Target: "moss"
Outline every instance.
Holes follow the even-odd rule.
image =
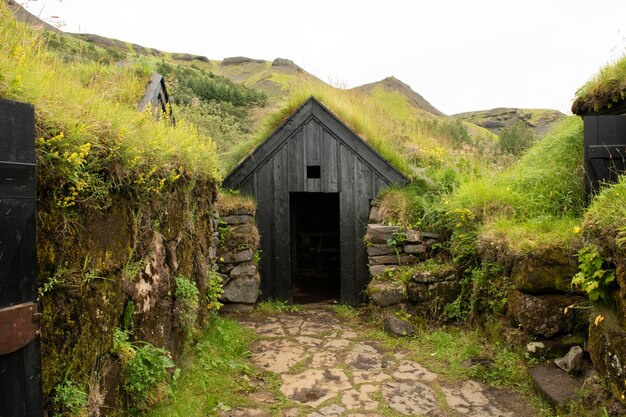
[[[589,81],[577,91],[575,100],[572,107],[572,112],[581,115],[590,112],[597,112],[611,108],[616,103],[626,100],[626,55],[619,59],[607,65]]]

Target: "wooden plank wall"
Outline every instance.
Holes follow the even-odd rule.
[[[363,240],[369,215],[370,202],[380,190],[388,184],[370,165],[315,117],[310,117],[299,129],[295,130],[285,143],[280,147],[250,176],[239,187],[243,192],[253,195],[257,201],[257,222],[261,238],[261,298],[276,298],[292,301],[291,289],[290,192],[312,192],[339,193],[340,218],[341,282],[341,302],[356,304],[363,300],[363,292],[369,280],[366,262],[367,258]],[[321,178],[307,178],[307,166],[320,166]]]
[[[4,100],[0,100],[0,166],[2,166],[0,180],[0,284],[0,308],[36,301],[37,295],[36,219],[35,156],[34,110],[31,105]],[[43,416],[41,382],[40,341],[38,337],[20,350],[4,355],[0,355],[0,416],[15,416],[38,417]]]
[[[626,169],[626,115],[597,115],[597,116],[584,116],[585,187],[588,196],[597,192],[603,182],[612,182],[617,180],[618,174]]]

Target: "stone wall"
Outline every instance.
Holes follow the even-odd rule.
[[[432,233],[418,231],[397,226],[390,226],[379,223],[370,223],[367,228],[365,243],[367,247],[369,271],[372,279],[366,290],[373,304],[384,315],[389,311],[402,309],[410,313],[424,316],[442,313],[444,307],[456,299],[461,291],[457,272],[454,266],[436,261],[432,258],[436,252],[435,245],[439,240],[439,236]],[[370,222],[381,220],[378,216],[375,206],[370,217]]]
[[[125,328],[133,341],[147,342],[169,351],[176,361],[182,352],[186,336],[177,313],[176,277],[185,277],[199,289],[197,325],[201,325],[206,315],[207,307],[206,294],[216,249],[214,213],[217,190],[215,182],[187,182],[182,179],[177,183],[163,190],[149,201],[137,201],[125,196],[115,196],[108,208],[84,206],[72,216],[61,212],[47,200],[40,201],[38,208],[38,247],[41,318],[41,342],[45,406],[49,411],[55,387],[68,377],[85,386],[91,396],[103,400],[93,406],[105,415],[121,415],[124,405],[119,360],[111,353],[115,328]]]
[[[582,329],[577,324],[577,315],[581,310],[576,308],[585,305],[585,298],[572,292],[570,284],[572,278],[578,270],[575,256],[564,255],[559,257],[526,258],[514,261],[510,276],[513,287],[508,293],[508,313],[513,325],[518,326],[534,340],[534,347],[541,355],[556,356],[567,350],[570,346],[560,346],[559,339],[570,344],[577,341],[582,344]],[[577,339],[571,335],[576,331],[581,333],[581,337]]]
[[[224,292],[219,300],[224,303],[222,310],[229,311],[242,311],[251,310],[259,298],[260,277],[258,269],[259,244],[260,240],[258,231],[255,222],[255,213],[254,206],[247,204],[232,204],[233,198],[230,205],[220,207],[222,212],[219,226],[217,259],[218,269],[223,280]]]

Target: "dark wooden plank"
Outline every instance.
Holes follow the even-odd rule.
[[[304,162],[304,138],[303,129],[301,129],[289,139],[289,183],[290,181],[289,191],[294,192],[300,192],[305,191],[305,186],[306,166]]]
[[[597,116],[598,125],[597,130],[598,128],[598,145],[605,144],[609,145],[618,144],[622,144],[626,142],[626,115],[615,115],[611,116]]]
[[[272,292],[274,287],[273,278],[274,274],[273,263],[273,242],[274,238],[273,217],[273,204],[274,200],[273,193],[273,164],[268,163],[260,167],[256,175],[257,181],[257,193],[256,197],[257,203],[257,208],[256,217],[258,230],[261,237],[260,245],[261,251],[260,266],[261,284],[260,286],[262,299],[268,299],[274,296]]]
[[[273,133],[263,142],[230,173],[223,181],[224,186],[228,188],[237,188],[242,181],[243,181],[275,154],[285,141],[287,141],[305,122],[309,118],[313,101],[309,100],[298,109]]]
[[[319,123],[314,119],[312,119],[307,122],[305,129],[306,155],[306,164],[310,166],[316,165],[320,165],[320,149],[322,133],[322,129]]]
[[[338,192],[338,174],[337,145],[336,139],[328,132],[324,130],[323,132],[321,166],[321,184],[322,182],[321,191],[324,192]]]
[[[35,200],[12,200],[6,199],[0,201],[0,307],[23,303],[35,299],[37,292],[36,267],[37,263],[35,243]]]
[[[0,162],[0,195],[3,198],[15,199],[28,198],[32,199],[36,198],[36,189],[35,184],[36,176],[34,163]]]
[[[589,159],[618,159],[622,160],[626,159],[626,143],[623,143],[618,145],[599,145],[587,146],[587,154]],[[626,142],[626,137],[621,139]]]
[[[246,195],[254,197],[255,195],[255,175],[253,175],[240,185],[239,190],[242,195]]]
[[[275,276],[274,280],[275,288],[274,292],[279,299],[283,300],[292,301],[291,282],[291,259],[290,230],[290,208],[288,175],[289,159],[288,147],[284,146],[273,158],[274,176],[274,210],[273,215],[275,228],[273,237],[274,239],[274,272]]]
[[[370,207],[372,183],[372,172],[368,166],[356,157],[354,173],[355,192],[354,196],[355,200],[355,216],[354,220],[355,234],[355,295],[357,303],[365,301],[365,288],[369,282],[369,278],[367,266],[367,256],[366,249],[363,242],[363,238],[366,232],[369,215]]]
[[[340,195],[340,248],[341,252],[340,256],[341,284],[341,300],[343,303],[354,304],[357,302],[356,292],[355,271],[355,228],[354,224],[356,216],[355,210],[354,185],[353,181],[354,175],[354,156],[349,149],[341,144],[340,149],[342,188]]]
[[[28,163],[35,163],[34,138],[34,110],[33,106],[29,104],[0,99],[0,161]]]

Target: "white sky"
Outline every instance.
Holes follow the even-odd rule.
[[[44,18],[56,17],[65,22],[64,31],[99,34],[170,52],[186,52],[218,59],[231,56],[244,56],[272,60],[277,57],[288,58],[323,80],[338,85],[353,87],[392,75],[408,84],[440,110],[447,114],[498,107],[554,108],[568,113],[576,90],[603,66],[626,53],[626,0],[585,1],[581,0],[432,0],[426,1],[410,0],[317,0],[308,2],[287,0],[20,0],[34,14]]]

